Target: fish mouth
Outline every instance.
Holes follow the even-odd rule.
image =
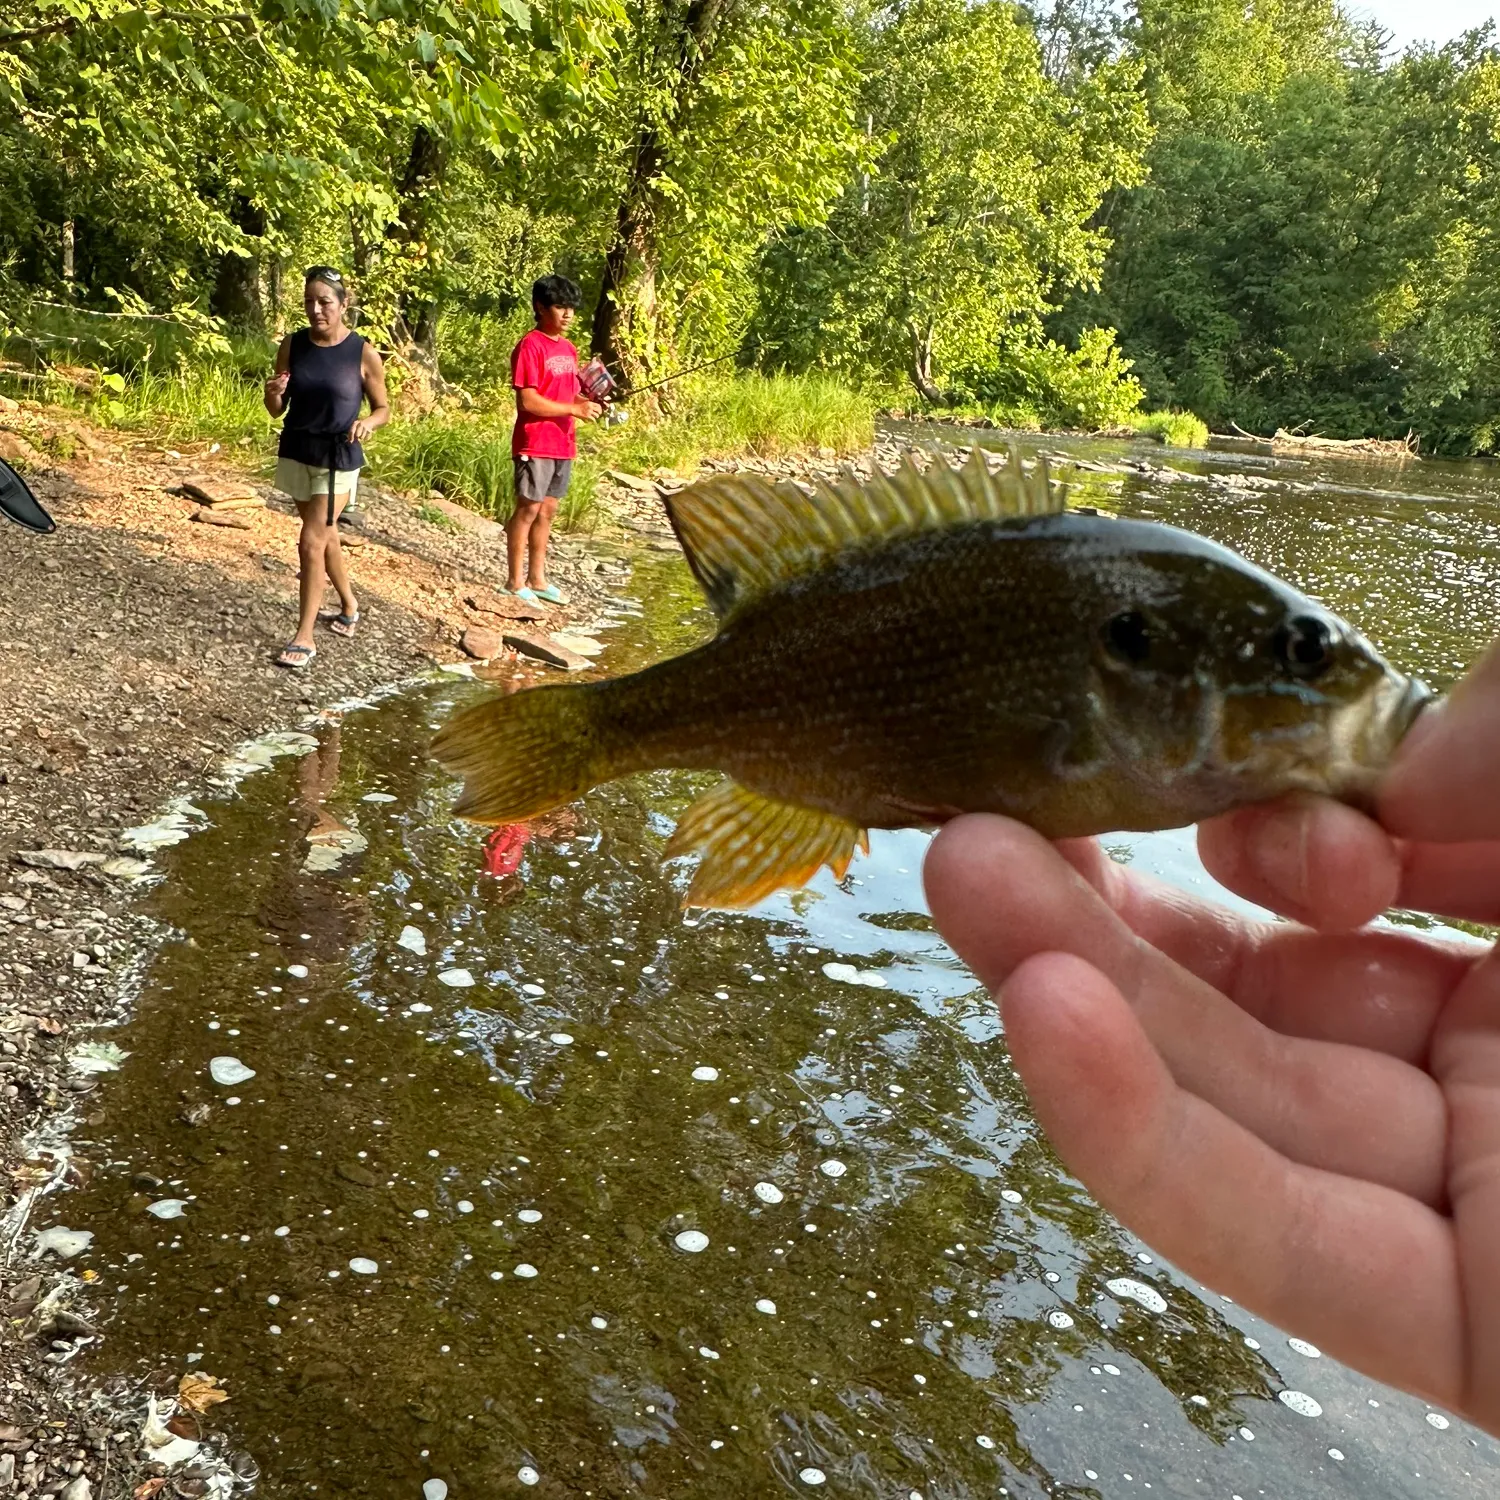
[[[1327,790],[1335,797],[1367,810],[1373,805],[1375,791],[1398,745],[1436,695],[1423,680],[1391,672],[1372,699],[1352,704],[1335,716],[1329,727],[1329,754],[1327,770]]]

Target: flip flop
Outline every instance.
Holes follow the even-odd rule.
[[[353,615],[342,613],[336,614],[328,619],[328,627],[332,633],[346,638],[353,637],[360,620],[360,613],[357,609]]]
[[[283,647],[274,664],[292,670],[304,670],[318,654],[316,648],[293,643]]]
[[[566,596],[555,586],[551,585],[532,591],[535,597],[540,600],[549,603],[559,605],[566,603]]]
[[[538,594],[528,587],[524,586],[518,589],[505,591],[526,603],[531,604],[542,602]]]

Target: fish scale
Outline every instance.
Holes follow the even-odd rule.
[[[432,749],[466,781],[457,811],[479,821],[515,823],[576,798],[601,782],[649,768],[718,769],[731,778],[686,812],[665,854],[701,854],[687,903],[743,908],[828,866],[841,876],[871,827],[933,826],[965,811],[1008,814],[1052,838],[1179,826],[1294,789],[1361,802],[1430,692],[1390,667],[1365,637],[1313,600],[1207,538],[1158,524],[1070,511],[1043,463],[990,469],[976,451],[961,469],[944,462],[806,491],[746,476],[722,476],[687,489],[667,504],[690,566],[721,623],[716,637],[689,653],[612,681],[522,691],[466,710],[442,729]]]

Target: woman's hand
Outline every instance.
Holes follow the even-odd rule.
[[[347,440],[352,443],[365,441],[376,429],[378,424],[374,423],[369,417],[359,417],[351,426],[349,430]]]
[[[264,404],[271,415],[279,415],[284,406],[286,394],[290,379],[290,370],[275,373],[264,383]]]
[[[1010,1049],[1052,1144],[1103,1205],[1187,1272],[1364,1372],[1422,1395],[1500,1434],[1500,984],[1493,947],[1358,926],[1391,904],[1488,923],[1500,923],[1500,651],[1493,654],[1407,737],[1381,790],[1379,824],[1342,805],[1305,797],[1245,810],[1202,826],[1198,842],[1207,868],[1228,887],[1305,925],[1251,921],[1114,864],[1092,840],[1053,845],[1018,824],[990,816],[958,819],[937,836],[925,870],[932,910],[942,932],[1001,1001]]]

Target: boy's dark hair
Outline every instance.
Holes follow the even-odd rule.
[[[532,288],[532,307],[558,307],[576,309],[581,305],[582,291],[579,285],[563,275],[553,274],[535,281]]]

